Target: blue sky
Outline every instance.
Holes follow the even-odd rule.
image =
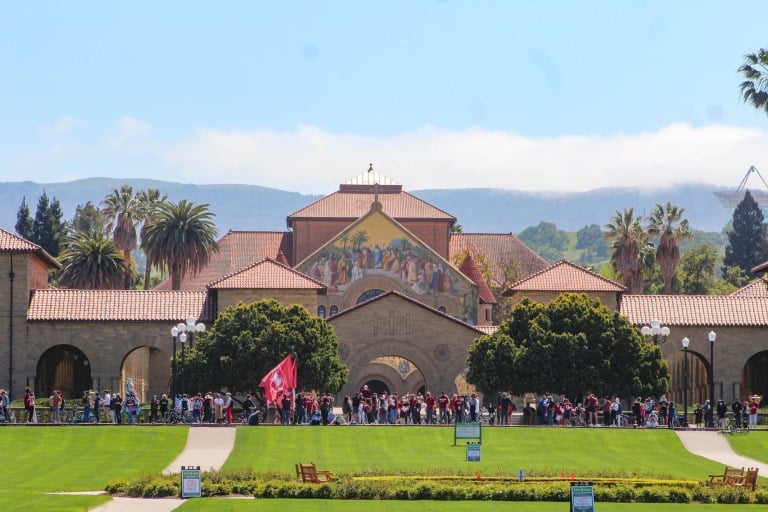
[[[607,186],[662,186],[695,181],[735,187],[752,164],[768,177],[768,117],[741,103],[738,86],[743,55],[767,46],[762,2],[652,1],[620,2],[426,2],[1,2],[0,7],[0,181],[57,182],[96,176],[150,178],[196,183],[245,183],[313,193],[327,193],[369,165],[403,183],[407,189],[489,187],[528,190],[586,190]]]

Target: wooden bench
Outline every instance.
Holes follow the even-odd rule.
[[[315,463],[306,464],[298,463],[295,465],[297,476],[302,482],[315,483],[331,482],[333,478],[333,473],[326,470],[317,470]]]
[[[749,489],[752,491],[756,491],[757,480],[759,468],[749,468],[744,476],[738,476],[732,477],[729,485],[735,487],[739,487]]]
[[[734,478],[740,478],[744,477],[744,468],[738,469],[729,467],[725,467],[723,474],[711,474],[710,473],[708,487],[723,486],[731,486]]]

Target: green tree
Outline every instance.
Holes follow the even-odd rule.
[[[704,295],[711,294],[717,279],[716,272],[716,268],[719,257],[717,249],[708,244],[704,243],[697,247],[686,251],[681,257],[679,267],[677,271],[677,276],[680,287],[680,293],[688,295]]]
[[[351,238],[351,242],[355,245],[355,250],[359,251],[362,245],[369,240],[369,236],[365,230],[358,230]]]
[[[657,395],[665,392],[669,385],[669,370],[658,346],[645,340],[638,330],[624,317],[583,294],[563,294],[547,305],[537,304],[525,298],[515,307],[507,321],[503,322],[494,334],[479,338],[469,349],[467,381],[486,394],[509,390],[516,394],[550,391],[564,394],[573,400],[581,401],[587,393],[616,394],[626,397],[634,396]]]
[[[663,294],[672,294],[672,281],[680,261],[680,252],[679,245],[682,240],[692,237],[689,229],[688,220],[682,218],[684,210],[668,202],[663,206],[657,203],[648,218],[648,233],[652,236],[658,237],[659,241],[656,251],[655,259],[658,264],[664,283]]]
[[[34,226],[34,222],[31,216],[29,208],[26,202],[26,198],[24,196],[17,212],[17,221],[15,227],[16,233],[28,240],[31,240]]]
[[[180,289],[182,280],[188,273],[194,275],[208,262],[210,254],[219,250],[216,241],[217,230],[212,220],[214,214],[208,210],[208,204],[197,205],[182,199],[179,203],[166,202],[159,204],[154,223],[145,225],[141,230],[142,247],[147,257],[147,265],[155,266],[162,271],[169,271],[173,290]]]
[[[768,50],[762,48],[756,53],[751,53],[744,56],[745,62],[738,70],[744,76],[745,80],[740,84],[741,96],[745,103],[750,103],[755,109],[764,111],[768,115]]]
[[[726,267],[736,266],[749,273],[752,268],[768,259],[768,239],[762,211],[750,192],[747,190],[742,201],[737,206],[732,217],[732,227],[728,234],[728,244],[725,249],[725,256],[723,262],[723,273]]]
[[[563,231],[558,229],[554,223],[546,222],[541,221],[537,226],[526,227],[517,237],[543,258],[552,263],[561,259],[568,244],[568,235]]]
[[[130,289],[132,273],[131,266],[131,251],[137,248],[137,225],[142,221],[138,203],[133,193],[131,185],[123,185],[122,187],[113,189],[102,202],[102,212],[110,221],[107,229],[111,232],[116,249],[123,252],[124,268],[124,280],[123,285],[124,289]]]
[[[88,200],[85,205],[77,205],[73,218],[70,224],[71,231],[75,233],[106,232],[108,222],[101,210]]]
[[[621,278],[622,282],[627,288],[629,293],[636,294],[643,292],[643,274],[644,266],[648,266],[651,256],[650,251],[652,247],[648,242],[648,234],[642,226],[642,216],[635,217],[633,208],[629,208],[615,214],[606,226],[605,238],[611,241],[611,262],[615,270]]]
[[[123,254],[115,248],[114,242],[102,231],[89,231],[87,232],[77,232],[63,240],[65,247],[60,256],[62,268],[57,281],[70,288],[87,289],[120,289],[124,273]]]
[[[338,353],[338,342],[332,327],[325,321],[309,313],[303,306],[295,305],[284,306],[273,300],[264,300],[247,305],[241,303],[228,308],[219,315],[212,327],[196,339],[185,366],[187,372],[186,381],[190,383],[193,390],[224,389],[240,393],[257,391],[262,378],[283,359],[290,354],[296,359],[298,368],[298,389],[323,391],[333,393],[340,391],[347,380],[348,370],[341,362]]]
[[[149,225],[156,221],[159,210],[159,206],[167,201],[167,194],[161,197],[159,189],[154,188],[150,188],[145,191],[139,191],[136,196],[138,207],[144,226]],[[151,266],[148,260],[145,263],[144,290],[150,289],[151,285]]]
[[[61,240],[67,233],[66,224],[62,221],[63,213],[59,201],[54,197],[50,201],[45,190],[38,200],[36,212],[34,219],[30,240],[43,248],[51,255],[55,257],[59,256]]]

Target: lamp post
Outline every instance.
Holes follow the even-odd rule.
[[[171,333],[173,340],[172,367],[171,391],[170,396],[172,402],[175,398],[175,393],[177,388],[176,377],[176,356],[177,340],[180,332],[177,326],[171,327]]]
[[[180,391],[183,398],[185,384],[185,374],[184,370],[185,354],[185,346],[187,339],[187,332],[182,332],[179,337],[181,344],[181,386]]]
[[[650,321],[650,326],[646,325],[641,328],[641,334],[646,337],[649,341],[651,340],[658,345],[664,343],[670,334],[670,328],[666,326],[662,326],[660,321],[657,318]]]
[[[716,340],[716,333],[713,331],[709,331],[708,338],[710,342],[710,370],[709,374],[710,394],[710,403],[713,408],[712,421],[712,425],[709,426],[714,427],[714,403],[715,405],[714,396],[714,344]]]
[[[186,331],[189,335],[189,345],[191,349],[193,346],[194,333],[201,333],[205,331],[206,327],[202,322],[198,323],[195,323],[196,318],[193,316],[188,316],[186,320],[186,326],[185,324]]]
[[[682,344],[684,351],[684,380],[683,385],[684,395],[683,399],[684,405],[684,417],[683,428],[688,426],[688,382],[688,349],[690,341],[686,336],[682,340]]]

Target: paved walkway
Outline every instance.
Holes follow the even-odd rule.
[[[736,454],[731,448],[724,435],[718,433],[718,431],[709,431],[675,430],[678,436],[686,449],[692,453],[721,463],[730,466],[739,468],[758,467],[760,476],[768,476],[768,464]]]

